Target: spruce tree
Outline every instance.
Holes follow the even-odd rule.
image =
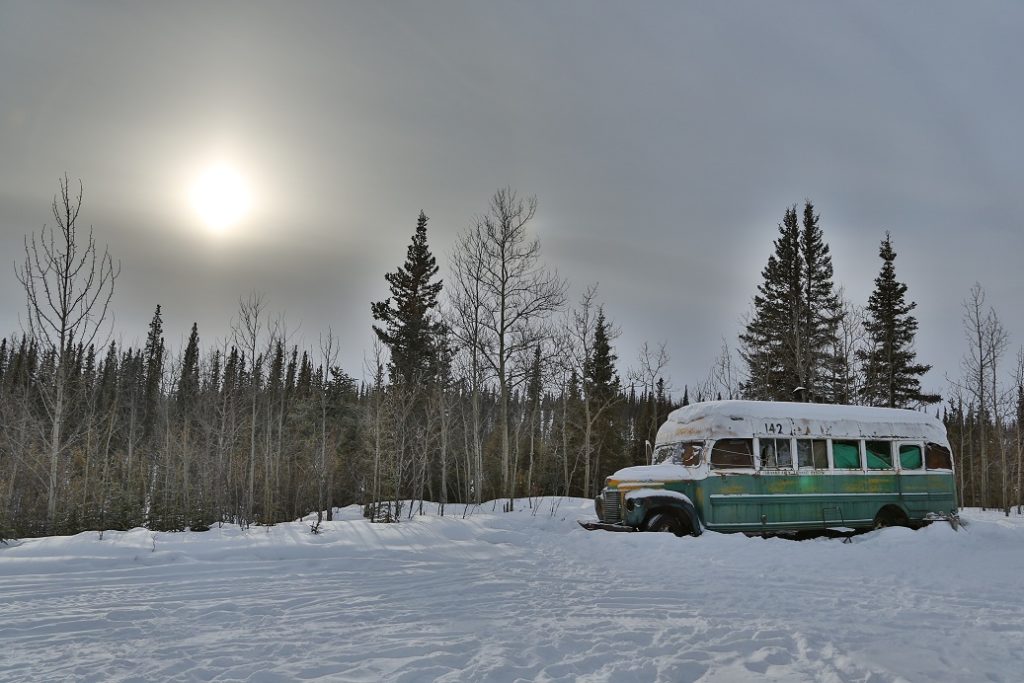
[[[404,265],[394,272],[385,274],[392,295],[383,301],[370,304],[373,317],[383,325],[372,327],[379,338],[391,351],[389,371],[393,382],[408,386],[427,378],[432,370],[435,338],[440,330],[431,313],[438,303],[437,299],[442,287],[442,280],[434,281],[439,269],[427,243],[426,229],[428,218],[421,210]]]
[[[117,395],[118,367],[118,349],[115,342],[111,340],[104,360],[101,365],[99,382],[98,401],[99,411],[103,414],[108,410],[116,409]]]
[[[562,443],[561,459],[563,467],[563,479],[565,486],[565,495],[582,495],[585,485],[576,478],[580,463],[579,453],[583,450],[584,436],[584,406],[581,396],[580,379],[575,366],[570,372],[567,384],[563,387],[560,432]]]
[[[921,393],[920,379],[932,366],[916,363],[914,340],[918,325],[916,318],[911,315],[917,303],[905,301],[907,285],[896,279],[894,265],[896,254],[892,247],[890,235],[887,231],[878,251],[883,263],[867,306],[867,318],[865,325],[869,340],[868,349],[859,351],[858,355],[865,368],[863,399],[869,405],[893,407],[907,407],[938,402],[940,396]]]
[[[797,387],[803,386],[803,367],[800,331],[802,285],[800,255],[800,231],[795,205],[786,209],[783,221],[779,225],[779,236],[774,243],[775,250],[762,271],[762,281],[754,298],[753,313],[744,333],[740,335],[741,355],[747,363],[749,378],[743,389],[748,398],[759,400],[791,400]]]
[[[747,364],[749,380],[741,387],[748,398],[760,400],[795,400],[830,401],[825,380],[830,363],[830,354],[839,320],[834,313],[840,308],[833,284],[833,271],[829,246],[825,243],[812,202],[805,201],[802,230],[796,205],[786,209],[774,250],[762,272],[762,281],[754,298],[752,316],[740,338],[741,355]]]
[[[312,393],[312,366],[307,351],[303,351],[296,382],[296,393],[302,398],[308,398]]]
[[[803,383],[809,400],[820,402],[832,400],[824,379],[834,363],[832,351],[839,322],[837,312],[841,310],[841,305],[833,285],[833,269],[829,245],[824,242],[819,224],[819,215],[815,214],[813,205],[808,199],[804,206],[800,245],[803,268],[802,327],[804,365]]]
[[[594,329],[594,336],[591,355],[585,365],[586,377],[591,388],[591,396],[598,405],[603,405],[614,399],[618,395],[619,381],[614,365],[618,356],[612,351],[610,336],[610,325],[606,319],[603,309],[599,308],[597,319]]]
[[[177,392],[175,404],[177,420],[180,426],[177,438],[179,448],[181,481],[180,489],[177,493],[180,497],[178,514],[183,519],[183,524],[195,530],[208,529],[211,520],[202,503],[192,496],[194,461],[199,450],[193,431],[193,417],[199,414],[198,402],[200,386],[199,361],[199,339],[197,325],[194,321],[183,356],[177,387]],[[201,484],[199,488],[203,492]]]
[[[157,408],[160,395],[160,388],[163,375],[164,352],[165,346],[163,334],[161,306],[157,305],[152,319],[150,323],[144,350],[144,372],[143,389],[144,423],[146,436],[150,436],[154,428],[157,415]]]
[[[591,354],[584,367],[585,379],[588,386],[588,399],[590,403],[590,413],[594,421],[592,440],[595,457],[594,473],[600,478],[604,472],[616,470],[629,464],[622,439],[620,382],[615,367],[617,357],[611,346],[611,325],[606,319],[603,309],[599,307],[595,327]]]
[[[6,369],[9,363],[8,340],[5,338],[0,341],[0,386],[4,383],[6,373]]]
[[[199,340],[197,328],[197,324],[193,323],[183,356],[181,370],[178,383],[178,395],[179,409],[185,411],[194,407],[190,404],[196,400],[200,388],[199,371]]]
[[[528,434],[526,440],[526,450],[528,454],[527,487],[527,495],[534,495],[535,483],[535,468],[542,455],[541,449],[543,442],[542,415],[543,370],[541,348],[539,344],[534,351],[533,358],[527,375],[525,412],[528,423]]]

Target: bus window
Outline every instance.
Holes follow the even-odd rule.
[[[948,470],[952,470],[952,460],[950,451],[946,448],[937,444],[932,443],[928,443],[925,457],[926,461],[926,468],[930,470],[939,469]]]
[[[700,464],[704,446],[703,442],[689,442],[684,444],[680,454],[680,464],[684,466],[691,467],[696,466]]]
[[[901,444],[899,447],[899,457],[901,470],[917,470],[922,468],[922,456],[921,447],[916,444]]]
[[[833,440],[832,444],[833,458],[833,465],[835,469],[861,469],[859,449],[859,441],[853,441]]]
[[[711,453],[710,460],[711,467],[719,469],[738,468],[753,468],[753,452],[751,439],[723,439],[715,442]]]
[[[797,450],[798,464],[800,468],[828,469],[827,452],[827,442],[823,440],[797,439]]]
[[[700,441],[684,442],[660,445],[655,449],[653,460],[656,464],[673,464],[691,467],[699,465],[704,444]]]
[[[760,451],[761,465],[763,469],[770,469],[791,468],[792,464],[791,448],[789,439],[780,439],[760,438]]]
[[[872,470],[883,469],[892,469],[893,465],[891,443],[886,441],[866,441],[865,446],[867,461],[867,467]]]

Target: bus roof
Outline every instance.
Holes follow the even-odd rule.
[[[892,438],[927,441],[948,447],[946,429],[940,421],[926,414],[910,410],[843,405],[729,400],[696,403],[673,411],[658,431],[657,442],[662,443],[694,439],[742,438],[788,435],[825,438]]]

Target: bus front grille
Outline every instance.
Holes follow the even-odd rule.
[[[616,523],[621,521],[620,498],[620,492],[617,490],[605,490],[604,494],[603,509],[603,521],[607,523]]]

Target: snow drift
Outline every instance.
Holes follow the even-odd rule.
[[[590,500],[543,498],[505,515],[490,505],[465,510],[448,505],[447,516],[423,515],[391,525],[369,524],[355,507],[345,509],[317,535],[310,533],[308,520],[267,528],[226,526],[201,533],[158,533],[140,529],[27,540],[0,547],[0,680],[345,681],[898,681],[1016,681],[1024,670],[1024,519],[967,510],[968,528],[957,532],[940,523],[916,532],[894,527],[859,536],[849,544],[827,539],[802,542],[707,533],[699,538],[654,534],[586,533],[574,521],[593,514]]]

